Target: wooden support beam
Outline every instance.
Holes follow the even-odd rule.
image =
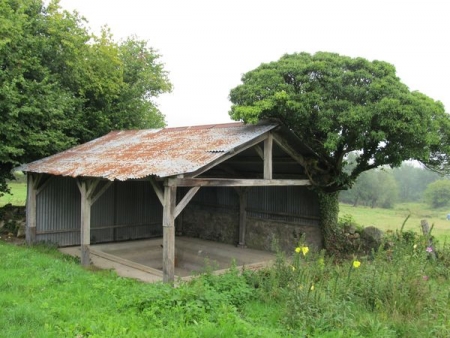
[[[269,133],[267,139],[264,140],[264,179],[269,180],[273,179],[272,178],[272,157],[273,141],[273,137],[271,133]]]
[[[264,153],[262,149],[259,145],[255,145],[254,148],[257,153],[262,160],[264,160]]]
[[[87,194],[91,200],[94,193],[94,192],[96,188],[100,181],[99,179],[94,179],[96,180],[91,180],[87,181]]]
[[[80,223],[81,231],[81,265],[86,266],[90,266],[90,237],[91,223],[90,225],[91,217],[91,207],[94,193],[96,188],[100,181],[99,179],[91,180],[82,180],[78,179],[77,182],[80,191],[81,203],[81,225]]]
[[[194,187],[190,189],[183,198],[178,204],[175,208],[174,214],[174,218],[176,218],[183,210],[189,202],[195,195],[200,188],[201,187]]]
[[[221,163],[233,157],[239,153],[254,146],[263,141],[268,137],[268,133],[265,133],[248,142],[241,145],[235,148],[224,155],[211,162],[205,166],[198,170],[189,174],[190,177],[195,177],[207,171]]]
[[[36,193],[36,195],[39,195],[48,185],[52,180],[55,177],[53,176],[48,176],[46,177],[42,174],[34,174],[37,179],[35,183]]]
[[[238,246],[240,247],[244,247],[246,246],[245,241],[246,223],[247,215],[247,204],[248,188],[239,188],[237,189],[239,196],[239,205],[240,209],[239,214],[239,241]]]
[[[149,180],[160,202],[164,207],[164,193],[158,184],[153,177],[149,177]]]
[[[36,241],[36,224],[37,214],[36,210],[37,206],[36,201],[37,203],[37,190],[38,184],[41,179],[42,175],[29,173],[27,175],[27,190],[26,213],[26,240],[28,244],[34,244]]]
[[[86,266],[90,266],[90,255],[89,251],[90,241],[90,210],[91,212],[90,201],[88,195],[88,188],[89,190],[88,183],[85,181],[79,182],[79,186],[81,198],[81,246],[80,244],[81,252],[81,265]]]
[[[208,178],[170,178],[168,184],[169,186],[173,186],[194,187],[194,186],[201,187],[213,186],[222,187],[242,187],[249,186],[247,187],[256,186],[306,186],[311,185],[310,181],[306,179],[237,179],[230,179]]]
[[[97,201],[99,197],[101,197],[112,184],[114,182],[110,181],[107,181],[104,185],[92,198],[90,202],[91,207],[96,201]]]
[[[303,156],[297,152],[285,141],[281,138],[275,134],[273,134],[273,138],[276,144],[291,157],[304,168],[306,167],[306,162]]]
[[[168,283],[173,283],[175,274],[174,275],[175,267],[175,218],[174,216],[176,200],[176,194],[177,186],[167,186],[166,184],[164,191],[163,225],[163,282]]]

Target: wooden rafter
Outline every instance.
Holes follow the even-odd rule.
[[[169,186],[190,187],[240,187],[265,186],[306,186],[311,185],[310,181],[306,179],[233,179],[211,178],[172,178],[168,182]]]
[[[149,177],[149,180],[159,200],[162,205],[164,205],[164,193],[163,191],[154,178],[155,177]]]
[[[268,180],[272,179],[272,170],[273,164],[272,166],[273,142],[273,137],[271,133],[269,133],[267,138],[264,141],[264,171],[263,175],[264,179]]]

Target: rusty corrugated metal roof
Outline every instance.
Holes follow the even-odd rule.
[[[160,129],[121,131],[114,131],[104,136],[49,157],[21,166],[18,170],[29,172],[76,177],[99,177],[111,180],[123,180],[141,178],[153,175],[164,177],[193,172],[202,168],[235,148],[248,142],[276,127],[276,124],[247,125],[240,123],[222,124]]]

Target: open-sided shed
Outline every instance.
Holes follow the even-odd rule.
[[[22,166],[20,170],[27,172],[28,180],[27,209],[27,241],[31,243],[44,241],[56,243],[60,246],[81,245],[81,263],[86,266],[90,261],[90,243],[97,243],[157,237],[163,237],[163,281],[174,280],[175,252],[175,234],[201,238],[258,249],[270,250],[272,243],[276,240],[282,248],[293,247],[300,236],[305,235],[308,242],[320,249],[322,239],[319,227],[317,196],[308,187],[310,183],[303,171],[304,155],[312,155],[291,131],[276,123],[268,122],[255,125],[245,125],[240,123],[146,130],[115,131],[87,143],[57,154]]]

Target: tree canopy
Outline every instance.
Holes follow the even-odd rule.
[[[121,42],[116,42],[106,26],[98,37],[87,29],[87,22],[79,14],[62,11],[57,0],[46,5],[43,0],[0,0],[0,9],[0,97],[0,193],[6,190],[6,179],[11,178],[10,171],[14,166],[56,153],[73,145],[91,140],[112,130],[142,128],[161,127],[165,125],[164,115],[160,112],[154,100],[158,95],[171,90],[168,75],[159,59],[160,55],[144,41],[131,37]]]
[[[431,166],[439,166],[446,163],[449,152],[450,119],[442,104],[417,91],[412,91],[397,78],[395,66],[382,61],[369,61],[363,58],[353,58],[333,53],[319,52],[313,55],[306,53],[298,53],[282,56],[279,61],[263,64],[242,76],[242,84],[231,90],[230,99],[233,104],[229,113],[233,119],[251,123],[264,119],[276,118],[288,126],[316,155],[304,161],[305,170],[314,185],[323,191],[330,192],[347,189],[362,172],[385,165],[397,167],[405,160],[414,159]],[[343,170],[348,154],[355,151],[359,154],[351,172]]]
[[[412,91],[397,78],[395,66],[382,61],[369,61],[363,58],[354,58],[326,52],[319,52],[313,55],[306,53],[286,54],[277,61],[264,64],[242,75],[242,84],[231,90],[229,97],[232,103],[230,115],[233,119],[251,123],[264,119],[277,119],[293,131],[313,155],[301,159],[306,174],[315,188],[319,198],[320,222],[325,248],[331,252],[339,252],[341,237],[338,227],[339,191],[350,188],[361,173],[382,166],[399,167],[404,160],[415,159],[431,167],[440,169],[446,166],[450,152],[450,119],[442,104],[417,91]],[[353,152],[358,154],[349,171],[345,170],[348,155]]]

